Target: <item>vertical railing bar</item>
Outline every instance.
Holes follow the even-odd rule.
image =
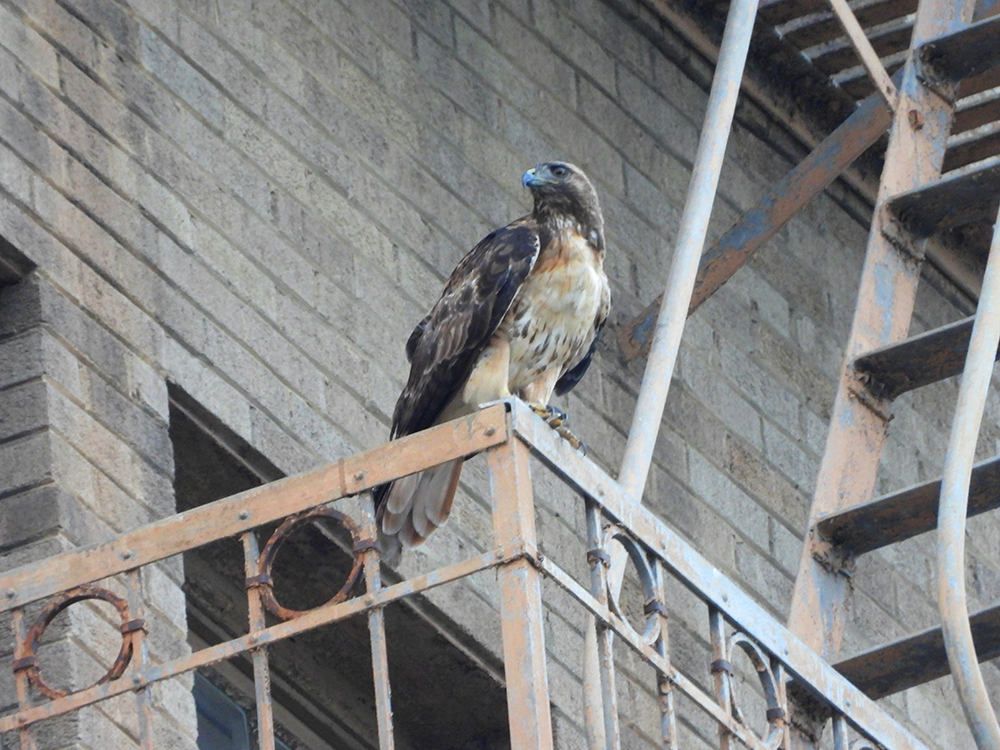
[[[380,750],[394,750],[393,718],[387,649],[383,607],[376,607],[368,611],[368,617],[378,730],[379,746]],[[380,554],[377,548],[368,545],[362,553],[367,594],[373,594],[381,590]],[[378,539],[372,494],[368,492],[362,498],[362,522],[361,527],[367,541],[373,542]]]
[[[775,681],[779,704],[784,712],[782,740],[780,746],[784,750],[790,750],[791,745],[790,738],[790,715],[787,697],[787,683],[785,666],[777,657],[771,656],[770,660],[772,672]]]
[[[603,750],[607,747],[605,725],[605,707],[602,688],[603,670],[599,669],[602,660],[599,654],[599,625],[593,614],[588,614],[584,632],[584,659],[583,676],[585,728],[589,750]],[[586,515],[589,549],[588,560],[591,570],[591,592],[602,605],[607,606],[606,566],[602,556],[594,552],[602,548],[602,517],[599,507],[592,499],[586,498]],[[588,666],[599,667],[596,669],[588,669]]]
[[[252,650],[252,658],[255,688],[255,698],[258,721],[258,738],[259,750],[275,750],[273,708],[270,687],[270,673],[266,647],[260,646]],[[259,588],[255,586],[248,586],[247,590],[249,617],[249,634],[257,633],[267,625]],[[259,546],[256,534],[251,530],[241,535],[244,551],[245,576],[248,581],[258,575]]]
[[[27,644],[27,628],[23,611],[19,606],[11,610],[12,618],[12,627],[15,639],[15,659],[24,658]],[[19,711],[23,711],[31,707],[30,684],[26,672],[18,669],[15,673],[16,691]],[[20,750],[37,750],[31,725],[19,729],[18,734],[20,745]]]
[[[153,721],[152,712],[151,685],[147,684],[135,693],[139,724],[140,746],[142,750],[154,750]],[[142,591],[142,577],[140,568],[134,568],[126,572],[126,582],[129,610],[133,620],[145,620],[145,606]],[[138,674],[148,665],[148,645],[146,641],[146,625],[122,636],[132,638],[134,672]]]
[[[965,535],[971,470],[1000,337],[1000,217],[998,215],[972,332],[946,455],[939,502],[937,556],[938,594],[944,642],[949,663],[967,721],[979,750],[995,750],[1000,747],[1000,728],[980,670],[969,619],[966,595]]]
[[[673,685],[667,674],[657,671],[657,685],[661,715],[661,724],[662,746],[664,750],[678,750],[678,733]],[[656,652],[668,662],[670,658],[668,625],[669,621],[666,611],[661,609],[657,614],[660,621],[659,633],[655,646]],[[666,593],[663,566],[655,558],[652,562],[652,569],[656,578],[656,596],[661,604],[666,603]]]
[[[617,750],[621,744],[615,681],[615,671],[613,651],[613,632],[596,621],[596,618],[588,618],[593,621],[595,641],[597,649],[598,681],[600,685],[603,731],[603,742],[597,747]],[[588,499],[588,534],[590,542],[590,556],[592,593],[602,606],[609,607],[610,603],[607,581],[607,565],[609,561],[604,551],[603,538],[603,520],[596,503]],[[585,713],[594,714],[593,707],[585,697]],[[585,673],[585,681],[593,676]]]
[[[834,746],[834,750],[849,750],[849,746],[846,717],[843,714],[837,713],[832,718],[832,726]]]
[[[755,20],[758,0],[733,0],[730,6],[716,69],[664,296],[629,434],[619,481],[628,496],[637,504],[641,500],[677,356],[710,219]]]
[[[537,538],[527,445],[514,438],[488,452],[494,536],[496,547],[519,545],[525,554],[499,566],[497,576],[500,588],[500,611],[511,745],[511,750],[552,750],[553,740],[541,594],[542,575],[529,556],[537,554]]]
[[[713,659],[712,671],[718,703],[728,715],[732,715],[732,706],[731,683],[729,679],[725,627],[725,620],[721,611],[714,607],[709,607],[709,622]],[[731,737],[730,733],[725,727],[720,725],[719,734],[720,750],[729,750]]]

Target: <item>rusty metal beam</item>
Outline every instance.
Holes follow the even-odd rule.
[[[836,664],[835,669],[842,674],[872,699],[876,700],[947,675],[949,668],[941,627],[934,627],[878,647]],[[971,616],[970,621],[979,661],[983,662],[1000,657],[1000,603]]]
[[[462,578],[525,557],[525,551],[520,545],[511,545],[473,557],[362,596],[338,603],[327,603],[307,612],[301,616],[225,642],[202,649],[189,655],[158,664],[148,664],[141,672],[97,685],[42,704],[20,709],[15,713],[0,717],[0,733],[9,732],[120,695],[201,667],[212,665],[258,647],[272,644],[322,626],[338,622],[380,606],[453,582]]]
[[[258,721],[257,732],[257,739],[260,750],[275,750],[274,723],[269,660],[266,647],[259,646],[251,650],[255,692],[255,701]],[[249,635],[255,638],[266,626],[265,611],[262,603],[260,586],[247,586]],[[258,572],[258,563],[260,552],[257,537],[255,531],[248,531],[241,535],[244,552],[244,573],[246,581],[251,581]]]
[[[805,684],[835,710],[847,714],[852,725],[884,746],[899,750],[925,747],[835,670],[804,642],[777,622],[775,618],[645,507],[632,503],[631,499],[613,479],[560,438],[522,403],[516,401],[511,403],[514,433],[531,446],[534,454],[550,469],[582,494],[599,504],[608,518],[621,525],[643,542],[673,576],[705,603],[724,612],[728,619],[786,665],[790,674]],[[574,596],[579,599],[593,598],[578,584]]]
[[[843,548],[847,554],[859,555],[936,529],[941,481],[937,479],[886,495],[870,502],[822,519],[815,528],[821,538]],[[1000,456],[979,463],[972,469],[968,500],[968,518],[1000,507]]]
[[[874,397],[892,400],[913,389],[960,374],[963,368],[971,334],[974,319],[970,317],[906,339],[900,342],[863,354],[855,359],[852,365],[866,383],[868,389]]]
[[[997,41],[1000,30],[1000,16],[992,16],[978,21],[924,43],[920,49],[921,59],[932,69],[934,77],[938,79],[943,78],[954,82],[980,75],[1000,65],[1000,45]]]
[[[779,182],[727,232],[720,237],[701,258],[689,309],[689,315],[729,279],[765,242],[776,234],[789,220],[835,180],[866,150],[885,134],[893,117],[879,96],[873,94],[863,101],[854,113]],[[626,360],[630,360],[648,353],[662,298],[658,297],[636,318],[620,327],[618,334]]]
[[[575,600],[581,604],[605,627],[611,631],[650,664],[674,686],[680,689],[696,705],[745,745],[753,750],[773,750],[772,746],[767,745],[727,712],[691,679],[671,665],[667,659],[650,645],[618,616],[602,605],[576,581],[547,558],[542,558],[537,562],[546,575],[561,585]]]
[[[466,417],[355,455],[317,469],[271,483],[162,520],[104,543],[65,553],[0,574],[0,612],[49,596],[85,582],[113,575],[190,550],[218,539],[235,536],[256,527],[345,496],[359,493],[427,467],[427,456],[432,455],[442,462],[475,454],[507,441],[507,423],[504,404],[499,404]]]
[[[540,571],[524,556],[502,564],[499,568],[500,612],[511,743],[511,750],[552,750],[553,740],[547,673]],[[528,448],[520,441],[511,441],[490,452],[488,458],[493,506],[493,527],[497,547],[516,545],[528,550],[537,550],[537,542]]]
[[[996,214],[997,198],[1000,193],[1000,155],[980,162],[969,168],[950,173],[945,177],[927,182],[892,196],[888,204],[906,228],[921,236],[926,236],[938,231],[978,221],[991,221]]]
[[[374,607],[368,611],[368,620],[371,649],[376,712],[377,716],[379,746],[380,750],[394,750],[395,742],[387,643],[385,625],[384,608]],[[366,587],[367,593],[375,593],[382,589],[380,558],[380,551],[371,545],[362,554]],[[365,493],[361,500],[361,528],[364,539],[377,539],[378,529],[372,493]]]

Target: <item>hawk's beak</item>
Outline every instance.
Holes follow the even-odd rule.
[[[536,178],[536,168],[531,168],[525,172],[522,178],[522,186],[529,187],[538,183],[538,181]]]

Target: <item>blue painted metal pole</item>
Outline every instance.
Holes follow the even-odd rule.
[[[619,482],[636,504],[641,500],[677,356],[710,219],[753,29],[758,0],[732,0],[730,7],[706,114],[664,297],[627,444]]]
[[[944,641],[952,673],[970,729],[980,750],[997,750],[1000,746],[1000,726],[991,704],[980,669],[970,626],[966,598],[965,571],[965,535],[969,486],[974,455],[1000,337],[1000,217],[998,217],[979,301],[946,457],[939,504],[937,552],[939,599]]]

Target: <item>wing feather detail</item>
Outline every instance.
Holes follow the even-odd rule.
[[[538,232],[531,220],[524,218],[489,234],[464,257],[452,274],[439,300],[411,334],[406,347],[411,366],[408,382],[398,401],[393,416],[392,439],[414,433],[433,425],[443,410],[465,382],[479,355],[501,323],[538,258],[540,244]]]

